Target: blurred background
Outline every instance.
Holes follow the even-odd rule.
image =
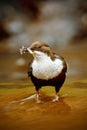
[[[87,77],[87,0],[0,0],[0,82],[28,82],[27,69],[28,63],[32,57],[28,54],[24,54],[26,55],[21,56],[19,52],[19,48],[23,45],[27,47],[31,45],[32,43],[33,42],[38,41],[42,41],[47,42],[56,53],[64,57],[68,65],[67,81],[68,80],[75,80],[86,79]]]

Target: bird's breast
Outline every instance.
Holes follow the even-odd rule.
[[[32,64],[32,73],[35,77],[39,79],[48,80],[53,78],[60,74],[63,68],[63,64],[61,60],[59,59],[55,59],[55,61],[53,61],[50,59],[45,59],[41,61],[34,60]]]

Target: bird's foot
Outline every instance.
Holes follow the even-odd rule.
[[[60,101],[59,100],[59,96],[57,94],[54,99],[51,101],[56,102]]]
[[[37,104],[42,103],[44,103],[39,99],[39,95],[37,93],[36,96],[36,103],[39,103]]]
[[[42,103],[44,102],[40,100],[37,100],[36,103],[39,103],[37,104]]]

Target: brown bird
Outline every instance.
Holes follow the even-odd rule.
[[[22,47],[22,49],[20,49],[21,54],[27,52],[28,52],[33,55],[34,59],[33,60],[29,65],[28,70],[28,77],[29,75],[35,87],[36,91],[36,99],[37,103],[40,103],[41,102],[39,98],[39,89],[44,86],[54,86],[55,88],[55,93],[56,91],[55,98],[54,97],[53,101],[58,101],[59,98],[58,93],[65,80],[66,76],[67,69],[67,65],[64,59],[60,56],[59,56],[52,52],[52,51],[49,45],[48,45],[44,42],[36,41],[38,42],[35,42],[29,47],[28,48]]]

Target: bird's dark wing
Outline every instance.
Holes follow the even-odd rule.
[[[32,74],[32,65],[31,67],[33,60],[31,60],[28,65],[28,76],[29,78]]]
[[[61,60],[62,60],[63,64],[63,70],[61,71],[66,72],[67,72],[67,64],[63,57],[55,54],[55,57]]]

